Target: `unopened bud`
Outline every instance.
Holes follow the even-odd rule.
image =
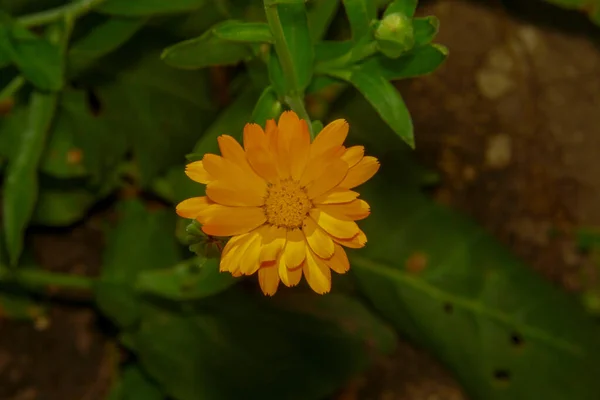
[[[397,58],[413,48],[415,41],[414,36],[414,32],[411,19],[401,13],[393,13],[388,15],[380,22],[375,31],[375,37],[381,52],[388,57],[393,58]]]

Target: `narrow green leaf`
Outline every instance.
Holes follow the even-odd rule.
[[[368,70],[376,71],[385,78],[389,80],[405,79],[425,75],[431,73],[437,69],[446,59],[448,55],[448,51],[445,47],[438,45],[425,45],[414,49],[409,53],[397,59],[390,59],[382,55],[376,56],[364,63]]]
[[[418,0],[393,0],[388,6],[384,12],[384,17],[394,13],[400,13],[410,18],[414,16],[418,4]]]
[[[343,0],[346,12],[351,28],[353,41],[357,41],[365,36],[370,34],[371,25],[377,18],[377,11],[374,0]]]
[[[159,14],[181,13],[195,10],[203,6],[207,0],[118,0],[107,0],[94,10],[96,11],[112,15],[127,16],[149,16]]]
[[[362,68],[354,68],[351,70],[340,71],[332,74],[331,75],[351,83],[369,102],[377,111],[381,117],[410,147],[414,148],[414,137],[412,121],[408,110],[398,90],[384,77],[375,69],[367,68],[363,66]]]
[[[9,58],[17,67],[26,79],[39,89],[47,91],[56,91],[62,88],[64,81],[63,73],[64,67],[64,61],[59,46],[51,43],[47,40],[37,36],[18,24],[17,23],[6,23],[0,26],[0,54],[4,54],[3,58]]]
[[[219,260],[214,258],[201,260],[200,258],[195,258],[189,261],[183,262],[169,269],[145,271],[141,273],[135,283],[136,289],[141,292],[152,294],[172,300],[180,301],[185,300],[194,300],[216,295],[239,281],[228,273],[219,272]]]
[[[273,119],[278,117],[282,111],[282,105],[277,96],[273,88],[269,85],[263,92],[257,102],[252,115],[251,121],[252,121],[264,127],[265,123],[268,119]]]
[[[308,26],[306,7],[304,2],[284,3],[275,3],[267,6],[267,18],[275,40],[275,49],[280,62],[286,83],[286,93],[303,93],[312,78],[314,63],[314,52],[311,37]]]
[[[330,24],[335,16],[340,4],[340,0],[313,0],[307,4],[308,23],[313,43],[316,44],[320,42],[325,35]]]
[[[257,23],[243,22],[230,20],[222,23],[213,28],[213,33],[217,38],[229,41],[240,42],[267,43],[273,43],[273,36],[267,23]]]
[[[425,45],[429,43],[434,39],[438,32],[439,28],[439,21],[437,17],[433,16],[429,16],[422,18],[414,18],[413,23],[415,46],[421,46]]]
[[[219,24],[197,38],[187,40],[174,45],[164,50],[161,57],[167,64],[177,68],[190,69],[197,69],[215,65],[227,65],[236,64],[252,56],[251,48],[246,44],[233,42],[216,37],[214,31],[219,29],[222,24]]]
[[[70,73],[74,75],[89,66],[95,61],[115,50],[130,39],[131,37],[143,27],[147,20],[144,18],[127,18],[111,17],[101,24],[95,27],[86,35],[81,38],[71,45],[68,54],[68,68]]]
[[[371,206],[372,213],[361,227],[369,239],[368,246],[350,255],[352,270],[357,278],[356,282],[377,308],[401,333],[433,353],[454,372],[466,390],[469,398],[497,400],[532,399],[562,400],[566,399],[593,400],[600,398],[600,382],[596,371],[600,371],[600,328],[571,295],[567,295],[535,274],[471,221],[435,203],[410,187],[395,185],[396,177],[404,171],[382,169],[381,174],[362,188],[361,193]]]
[[[107,396],[107,400],[164,400],[164,395],[153,381],[142,371],[138,365],[128,365],[121,372],[115,384],[111,389]]]
[[[6,244],[11,265],[16,265],[23,248],[23,235],[34,210],[38,194],[38,174],[37,170],[45,145],[48,131],[55,113],[57,98],[56,94],[35,92],[31,96],[27,124],[16,148],[16,154],[8,166],[3,191],[3,219]]]

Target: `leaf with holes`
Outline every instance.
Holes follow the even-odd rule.
[[[362,225],[369,240],[367,247],[350,255],[352,268],[359,285],[378,310],[404,334],[420,345],[425,346],[455,372],[471,398],[497,400],[529,399],[562,400],[567,399],[592,400],[600,398],[600,384],[597,373],[600,369],[600,329],[573,298],[569,297],[537,276],[471,221],[433,202],[410,187],[400,188],[394,184],[400,171],[390,168],[363,188],[362,193],[371,206],[372,214]]]

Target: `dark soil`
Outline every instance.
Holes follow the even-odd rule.
[[[433,75],[399,84],[414,119],[419,157],[427,165],[440,171],[444,180],[436,193],[437,199],[473,217],[546,278],[570,291],[580,291],[596,282],[589,263],[577,251],[573,237],[575,230],[583,226],[600,226],[600,157],[600,127],[597,116],[600,104],[600,53],[596,42],[600,29],[593,27],[582,14],[564,11],[533,0],[491,1],[424,1],[419,14],[434,14],[442,21],[438,40],[451,50],[446,64]],[[47,319],[29,323],[0,320],[0,400],[102,400],[112,376],[114,348],[103,333],[96,315],[89,307],[60,305],[52,307]],[[448,372],[424,352],[402,342],[395,355],[381,362],[374,372],[350,384],[339,399],[425,400],[460,400],[466,398]],[[66,232],[37,232],[32,236],[39,263],[49,269],[94,275],[99,268],[102,240],[97,218]]]

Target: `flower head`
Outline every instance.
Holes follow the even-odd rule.
[[[307,123],[290,110],[282,114],[277,125],[274,120],[267,121],[265,131],[258,124],[246,124],[243,137],[244,149],[232,136],[222,135],[218,139],[221,155],[206,154],[202,160],[187,164],[186,173],[192,180],[206,185],[206,196],[187,199],[177,205],[177,213],[182,217],[198,220],[205,234],[224,237],[231,236],[221,254],[220,270],[229,272],[236,276],[258,274],[261,290],[269,296],[276,292],[280,281],[287,286],[296,286],[303,275],[314,292],[323,294],[331,290],[331,270],[344,274],[349,268],[349,262],[343,247],[362,248],[368,240],[355,221],[366,218],[370,212],[369,205],[352,189],[370,179],[378,171],[379,163],[376,158],[364,155],[363,146],[343,147],[349,127],[346,121],[340,119],[328,124],[311,143]]]

